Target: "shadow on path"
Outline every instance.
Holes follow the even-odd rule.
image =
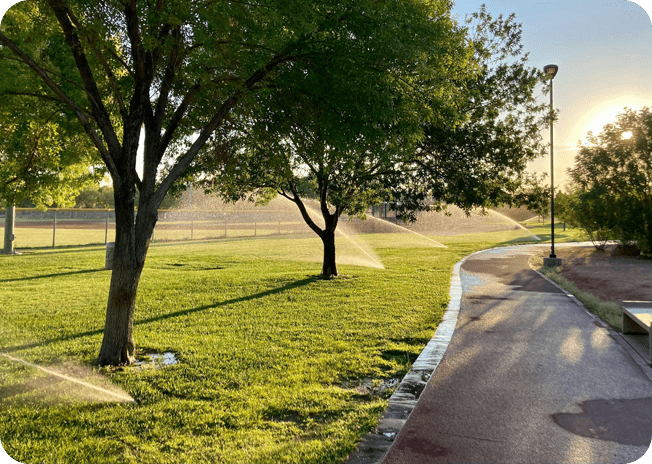
[[[529,255],[521,255],[513,257],[501,258],[496,257],[489,260],[475,259],[477,260],[467,260],[461,268],[465,271],[476,274],[485,274],[490,275],[500,280],[503,284],[518,287],[518,291],[554,293],[563,293],[560,289],[547,281],[534,271],[530,269],[528,263]]]
[[[652,398],[640,398],[638,399],[599,399],[586,401],[580,404],[583,413],[558,413],[552,415],[554,422],[571,433],[584,437],[617,442],[624,445],[643,446],[649,446],[652,435]]]

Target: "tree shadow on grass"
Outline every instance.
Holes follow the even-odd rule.
[[[174,318],[184,316],[211,309],[247,301],[263,298],[308,285],[317,281],[317,276],[312,276],[286,284],[280,287],[257,293],[212,304],[169,313],[146,319],[135,321],[133,326],[139,326]],[[105,329],[98,329],[67,336],[49,339],[42,341],[8,347],[0,348],[0,351],[4,353],[10,353],[18,351],[47,345],[58,342],[65,342],[85,337],[98,335],[103,333]]]
[[[102,267],[101,269],[93,269],[77,271],[66,272],[47,274],[35,276],[18,278],[10,279],[4,279],[0,280],[0,283],[26,281],[45,278],[49,278],[63,276],[82,274],[100,272],[105,271]]]
[[[161,315],[154,317],[134,322],[134,326],[147,324],[177,317],[186,316],[194,313],[238,303],[266,297],[280,293],[314,283],[317,279],[317,277],[310,277],[293,282],[280,287],[250,295],[232,299],[217,303]]]
[[[107,246],[103,243],[92,243],[90,244],[68,245],[57,245],[54,249],[50,246],[30,247],[19,246],[16,251],[20,252],[21,256],[30,256],[47,254],[50,255],[68,253],[73,253],[86,252],[96,249],[99,251],[104,251]],[[7,256],[13,256],[12,254]]]

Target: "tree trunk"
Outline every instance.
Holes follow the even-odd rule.
[[[101,366],[110,365],[127,365],[133,363],[135,359],[135,344],[133,338],[133,327],[137,289],[143,266],[138,266],[119,256],[125,252],[120,252],[116,241],[115,252],[107,308],[104,335],[98,361]]]
[[[339,207],[335,207],[335,213],[330,213],[327,201],[327,188],[320,184],[320,203],[322,216],[325,222],[324,230],[320,229],[313,221],[306,207],[300,197],[293,183],[290,183],[289,187],[293,196],[289,196],[283,193],[284,196],[297,205],[305,222],[322,240],[324,249],[322,271],[321,275],[325,278],[330,278],[338,275],[336,263],[335,238],[335,232],[338,223],[339,217],[343,210]]]
[[[142,200],[139,205],[138,218],[135,217],[133,188],[121,193],[116,189],[115,195],[116,203],[116,239],[114,252],[113,265],[107,308],[104,334],[98,360],[100,365],[128,365],[135,361],[135,345],[133,337],[133,330],[136,296],[141,274],[145,263],[145,258],[157,216],[156,208],[148,207]]]
[[[336,263],[335,236],[334,231],[325,230],[321,236],[324,249],[323,259],[322,276],[326,278],[330,278],[338,275]]]

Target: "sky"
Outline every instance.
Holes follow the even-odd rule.
[[[563,189],[567,181],[566,169],[572,167],[579,142],[585,141],[589,131],[599,134],[607,123],[614,122],[625,107],[636,110],[646,106],[652,108],[652,23],[648,12],[652,14],[652,0],[641,0],[637,3],[625,0],[579,0],[567,1],[507,0],[456,0],[453,12],[462,18],[467,14],[478,10],[483,2],[493,16],[515,13],[517,22],[521,23],[523,28],[522,42],[526,51],[530,52],[529,65],[540,69],[549,64],[559,65],[559,71],[553,81],[553,105],[559,112],[559,118],[554,127],[554,151],[555,185]],[[550,173],[550,156],[532,162],[530,170],[540,173]],[[542,133],[546,143],[551,139],[547,130]],[[549,97],[541,95],[543,102],[549,102]]]
[[[558,64],[560,70],[554,80],[554,106],[559,112],[559,118],[554,127],[554,147],[555,185],[563,188],[567,180],[566,170],[572,166],[579,142],[585,141],[589,131],[600,133],[605,124],[615,121],[625,107],[636,110],[646,106],[652,107],[652,20],[652,0],[581,0],[559,1],[517,0],[455,0],[453,11],[461,20],[466,14],[477,11],[483,2],[493,16],[515,13],[517,21],[523,25],[522,41],[526,51],[530,52],[529,65],[541,69],[548,64]],[[530,166],[531,172],[550,173],[550,156],[534,161]],[[0,0],[0,15],[16,2],[11,0]],[[545,141],[549,141],[549,133],[546,129],[542,134]],[[542,101],[548,102],[549,98],[541,94]]]

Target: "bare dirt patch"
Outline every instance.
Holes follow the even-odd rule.
[[[557,256],[563,259],[563,265],[561,271],[562,276],[576,285],[579,289],[590,293],[606,301],[610,301],[620,305],[625,300],[633,300],[652,301],[652,260],[647,259],[610,255],[616,245],[610,245],[603,251],[597,250],[593,247],[559,247],[556,251]]]

